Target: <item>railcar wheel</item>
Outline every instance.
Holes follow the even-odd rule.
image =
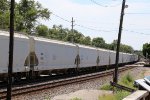
[[[35,78],[41,77],[40,76],[40,75],[38,71],[35,71],[34,74]]]
[[[22,76],[21,73],[16,73],[14,76],[14,81],[18,82],[21,81]]]

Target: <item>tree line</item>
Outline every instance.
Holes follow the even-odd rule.
[[[117,40],[115,40],[111,43],[109,44],[108,45],[102,37],[98,37],[91,39],[90,36],[85,36],[80,32],[76,30],[75,29],[73,33],[72,30],[67,29],[69,28],[63,28],[62,25],[53,25],[53,27],[51,28],[46,27],[48,26],[42,25],[38,25],[36,28],[36,33],[38,36],[42,36],[47,38],[61,40],[61,41],[65,41],[77,43],[85,45],[97,47],[111,50],[116,50],[117,44]],[[132,51],[134,51],[132,47],[124,44],[121,44],[120,49],[121,52],[132,53],[134,52]]]
[[[41,36],[46,38],[59,40],[64,41],[77,43],[85,45],[97,47],[112,50],[116,50],[117,42],[117,40],[115,40],[111,43],[110,44],[106,43],[104,39],[102,37],[98,37],[91,39],[91,37],[89,36],[85,36],[80,32],[77,30],[73,30],[73,33],[71,29],[65,28],[64,29],[62,25],[53,25],[53,27],[52,28],[48,28],[47,26],[40,23],[39,20],[43,19],[44,20],[49,20],[50,18],[51,12],[46,8],[42,7],[42,6],[40,3],[33,0],[21,0],[20,2],[15,4],[15,31],[24,32],[30,35],[34,35]],[[10,10],[9,12],[10,2],[6,0],[1,0],[0,3],[0,29],[4,29],[8,30],[9,28],[9,16]],[[134,51],[132,47],[128,45],[122,44],[121,43],[120,50],[121,52],[132,53]]]

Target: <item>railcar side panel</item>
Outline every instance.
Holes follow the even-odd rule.
[[[39,62],[38,66],[35,66],[35,70],[46,70],[61,69],[74,68],[76,67],[75,63],[75,59],[77,55],[77,47],[75,45],[71,45],[63,44],[47,40],[48,41],[40,41],[39,39],[35,39],[35,52],[39,61]]]
[[[105,50],[99,50],[100,54],[99,52],[100,56],[100,66],[109,65],[109,51]]]
[[[26,36],[15,34],[14,37],[14,48],[13,63],[13,72],[24,72],[29,71],[29,67],[28,69],[25,65],[26,56],[27,57],[29,53],[29,40]],[[3,73],[7,73],[8,71],[8,64],[9,48],[9,36],[8,32],[7,32],[0,34],[0,45],[1,49],[0,52],[0,71],[1,75]]]
[[[129,54],[127,54],[127,62],[128,64],[131,60],[131,55]]]
[[[123,53],[119,52],[119,59],[118,63],[121,64],[122,62],[122,54]]]
[[[13,72],[24,72],[29,71],[29,66],[25,66],[25,59],[26,61],[28,54],[29,56],[30,51],[29,53],[30,48],[29,39],[27,38],[15,37],[14,40],[14,53],[13,60],[14,58],[13,63]]]
[[[84,46],[79,45],[79,49],[80,61],[80,67],[87,67],[96,66],[97,65],[96,61],[97,61],[98,54],[96,48],[95,48]]]
[[[110,51],[110,65],[114,65],[115,63],[116,53],[114,51]]]
[[[126,63],[126,54],[124,53],[122,53],[122,59],[123,63]]]
[[[8,62],[9,50],[8,52],[9,48],[9,43],[8,36],[0,35],[0,48],[1,46],[0,53],[0,73],[2,74],[3,73],[7,73],[8,71]]]

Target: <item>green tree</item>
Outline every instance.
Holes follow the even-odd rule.
[[[120,47],[120,51],[123,52],[129,53],[133,53],[134,51],[132,47],[124,44],[121,44]]]
[[[92,43],[92,45],[96,47],[105,48],[105,42],[103,38],[99,37],[95,38],[93,38]]]
[[[49,13],[48,9],[42,7],[42,5],[38,2],[33,1],[35,0],[21,0],[17,6],[16,9],[17,11],[18,9],[17,14],[17,15],[21,15],[19,17],[20,20],[16,20],[18,21],[16,26],[16,30],[19,31],[24,31],[28,33],[29,34],[31,34],[35,27],[38,22],[39,19],[45,19],[45,20],[49,19],[50,15],[50,11]]]
[[[105,49],[114,50],[113,46],[114,45],[110,44],[105,43]]]
[[[36,33],[40,36],[46,36],[44,37],[48,36],[48,31],[49,33],[48,27],[44,25],[38,25],[36,28]]]
[[[6,0],[0,0],[0,29],[8,29],[9,25],[9,2]]]
[[[0,11],[4,11],[9,9],[9,4],[8,0],[0,0]]]
[[[76,30],[74,30],[73,37],[72,37],[74,42],[77,43],[81,43],[82,42],[82,38],[85,36],[83,34]]]
[[[138,58],[144,58],[143,52],[140,50],[134,50],[134,53],[140,57]]]
[[[131,53],[135,52],[134,51],[132,47],[128,45],[122,44],[120,44],[120,52]],[[110,45],[110,49],[112,50],[116,50],[117,46],[117,40],[114,40]]]
[[[113,42],[111,44],[112,47],[111,50],[116,50],[117,46],[117,40],[113,40]]]
[[[150,59],[150,43],[146,43],[144,44],[143,45],[143,49],[142,52],[143,50],[143,55],[148,58]]]
[[[58,25],[53,25],[52,29],[49,29],[49,38],[61,40],[64,40],[66,35],[66,30],[62,28],[62,25],[56,26]]]
[[[64,41],[67,34],[66,30],[67,31],[65,28],[64,30],[62,25],[58,25],[60,26],[55,26],[57,31],[57,39],[59,40],[63,40]]]
[[[83,39],[81,41],[82,44],[87,45],[91,45],[91,39],[88,35],[87,37],[83,37]]]
[[[73,34],[72,31],[66,28],[67,29],[62,29],[61,27],[61,30],[57,31],[61,34],[56,34],[61,37],[63,36],[62,40],[76,43],[81,43],[82,45],[82,40],[84,37],[84,35],[76,30],[75,29]],[[56,32],[58,28],[55,28],[55,30]],[[55,25],[55,27],[56,27],[56,26]]]

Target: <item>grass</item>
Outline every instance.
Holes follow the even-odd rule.
[[[113,94],[108,94],[110,95],[105,95],[99,96],[98,100],[115,100],[115,98]]]
[[[116,93],[115,94],[111,94],[100,96],[99,95],[99,100],[122,100],[122,99],[130,94],[131,93],[123,90],[117,89],[119,88],[114,88],[114,89]],[[124,86],[129,87],[133,89],[137,89],[133,86],[134,78],[128,73],[127,75],[123,76],[119,82],[118,83]],[[99,89],[104,90],[113,90],[113,87],[108,84],[104,85]]]
[[[49,97],[45,97],[44,100],[51,100],[51,98]]]
[[[121,100],[125,97],[131,93],[124,91],[119,91],[115,94],[109,94],[107,95],[99,96],[98,100]]]
[[[69,100],[83,100],[81,99],[76,97],[72,99]]]
[[[104,85],[99,89],[104,90],[113,90],[113,87],[111,85],[107,84],[105,85]]]
[[[134,78],[128,73],[127,75],[123,76],[119,82],[119,84],[133,89],[137,89],[133,86],[134,80]]]

